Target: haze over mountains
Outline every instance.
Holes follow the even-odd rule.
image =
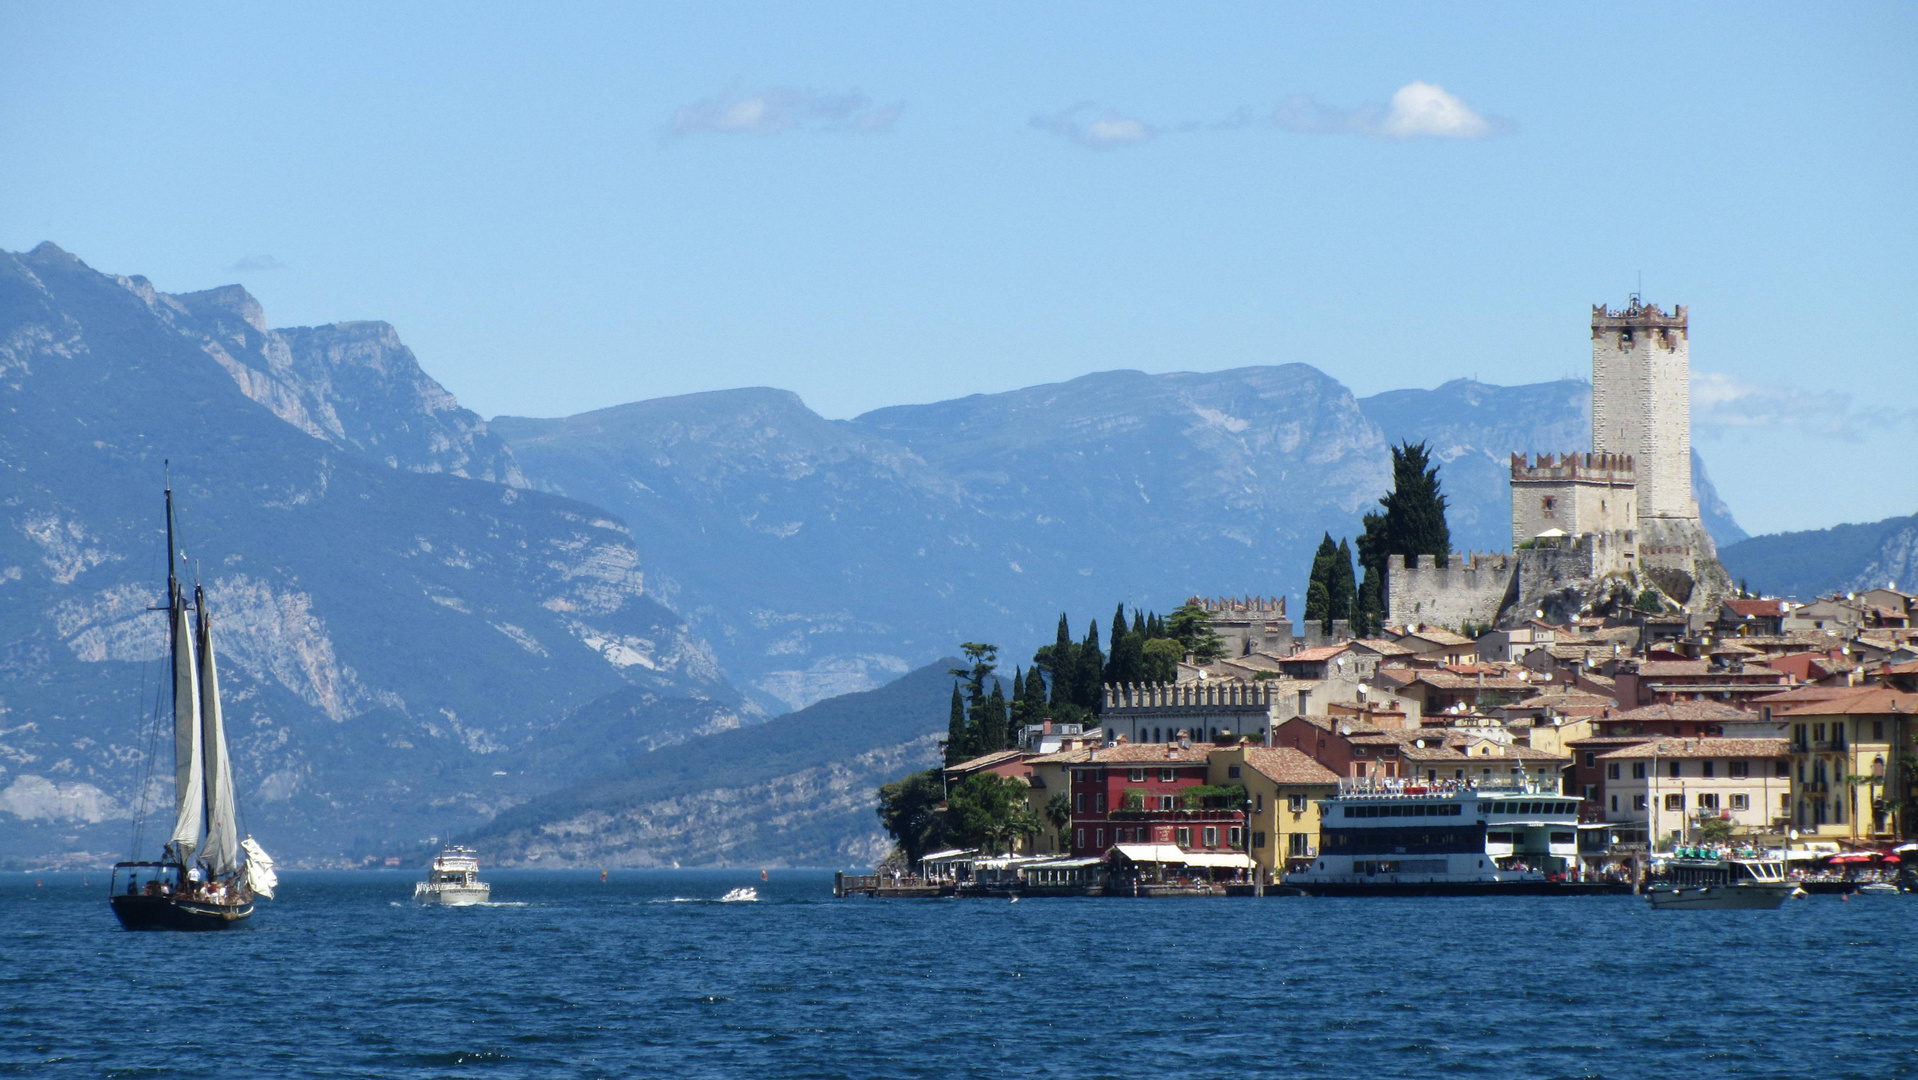
[[[1585,445],[1589,387],[1573,380],[1504,388],[1464,381],[1359,399],[1318,369],[1296,364],[1200,374],[1099,373],[1059,384],[824,420],[785,390],[747,389],[634,403],[563,419],[477,418],[423,370],[387,324],[370,322],[275,330],[239,286],[170,297],[139,278],[100,274],[51,244],[0,259],[0,646],[0,858],[113,857],[126,851],[161,679],[158,599],[167,559],[159,515],[163,460],[172,459],[188,563],[213,596],[241,795],[251,828],[291,861],[343,861],[474,828],[515,806],[523,856],[543,850],[528,829],[594,820],[585,792],[688,802],[660,777],[720,745],[751,753],[756,733],[714,736],[826,698],[880,687],[974,639],[1000,642],[1014,663],[1051,635],[1059,610],[1103,625],[1119,599],[1164,610],[1193,594],[1297,593],[1321,533],[1348,536],[1385,487],[1391,442],[1429,439],[1443,465],[1457,547],[1503,549],[1509,538],[1506,463],[1512,450],[1566,450]],[[942,693],[912,729],[862,731],[875,700],[904,718],[921,714],[883,694],[785,718],[777,772],[739,785],[742,814],[773,813],[757,787],[803,776],[842,786],[914,767],[944,721]],[[877,825],[841,807],[811,826],[737,831],[851,858]],[[699,845],[663,811],[627,816],[619,838],[576,850],[640,860],[644,835],[676,836],[655,852],[694,862]],[[1706,484],[1699,493],[1722,544],[1737,528]],[[766,846],[741,839],[730,848],[766,862]],[[938,667],[913,677],[938,691]]]

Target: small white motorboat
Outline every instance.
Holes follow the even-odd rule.
[[[756,902],[759,898],[755,888],[747,887],[740,887],[731,890],[719,899],[723,903],[746,902]]]

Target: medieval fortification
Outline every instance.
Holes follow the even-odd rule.
[[[1554,622],[1629,606],[1649,587],[1669,606],[1690,611],[1712,610],[1732,588],[1700,519],[1691,478],[1688,312],[1682,305],[1669,314],[1633,296],[1622,311],[1596,304],[1592,312],[1592,440],[1590,450],[1511,457],[1512,555],[1451,555],[1443,567],[1433,555],[1389,558],[1387,587],[1388,621],[1396,624],[1507,625],[1540,615]]]

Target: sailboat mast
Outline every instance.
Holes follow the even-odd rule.
[[[173,506],[169,472],[166,491],[168,554],[168,585],[167,610],[173,690],[174,745],[176,790],[175,799],[176,816],[168,845],[175,860],[186,865],[193,850],[200,846],[205,819],[199,680],[194,654],[194,644],[177,573]]]

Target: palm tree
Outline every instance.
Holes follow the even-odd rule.
[[[1063,834],[1071,821],[1071,803],[1066,793],[1059,792],[1052,795],[1045,807],[1045,818],[1054,828],[1058,841],[1058,847],[1061,852],[1068,851]]]

